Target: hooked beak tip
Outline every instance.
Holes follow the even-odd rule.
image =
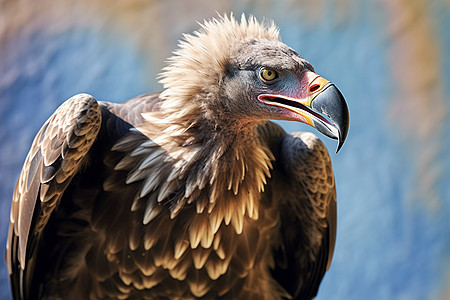
[[[336,150],[336,154],[339,152],[344,143],[344,140],[340,139],[338,139],[338,145]]]

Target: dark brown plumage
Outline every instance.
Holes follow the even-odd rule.
[[[81,94],[70,98],[54,113],[37,134],[25,162],[14,193],[6,257],[15,299],[195,299],[310,299],[316,295],[320,283],[331,262],[336,235],[336,198],[333,172],[327,150],[317,137],[309,133],[287,134],[269,119],[297,120],[312,125],[325,134],[339,139],[339,148],[347,135],[348,111],[341,94],[332,84],[313,73],[312,66],[291,49],[279,41],[277,29],[272,25],[263,25],[251,18],[237,23],[232,16],[209,21],[194,35],[187,35],[161,75],[164,91],[159,94],[147,94],[120,104],[97,102],[91,95]]]

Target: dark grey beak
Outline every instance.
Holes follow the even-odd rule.
[[[318,94],[311,102],[311,108],[315,111],[328,117],[333,126],[319,119],[313,119],[314,127],[320,132],[327,136],[338,140],[338,144],[336,153],[340,150],[347,136],[349,125],[349,111],[342,93],[338,90],[334,84],[329,84],[325,89]]]
[[[338,139],[338,144],[336,153],[340,150],[347,136],[349,125],[349,113],[347,105],[343,96],[333,83],[308,70],[303,76],[303,85],[300,89],[302,91],[305,85],[307,88],[305,93],[295,97],[279,94],[262,94],[258,96],[259,101],[265,104],[280,107],[295,112],[294,118],[290,115],[285,119],[299,121],[315,127],[318,131],[331,138]]]

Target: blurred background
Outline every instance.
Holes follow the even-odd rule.
[[[277,0],[216,1],[96,0],[62,1],[0,0],[0,245],[5,245],[8,228],[11,197],[20,170],[33,138],[42,124],[62,102],[78,92],[91,93],[96,99],[120,102],[142,93],[162,90],[155,78],[176,46],[183,33],[194,31],[205,18],[217,17],[217,13],[253,14],[260,20],[265,17],[274,20],[279,27],[283,41],[312,63],[318,73],[335,83],[346,97],[351,115],[351,124],[347,142],[338,155],[334,154],[336,141],[326,140],[334,165],[338,196],[338,235],[333,263],[321,286],[317,299],[415,299],[450,300],[450,121],[450,0]],[[0,299],[10,299],[7,269],[2,259],[0,265]],[[282,125],[289,131],[311,130],[305,125],[287,122]]]

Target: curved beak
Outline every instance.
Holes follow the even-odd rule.
[[[336,153],[340,150],[347,136],[349,125],[349,113],[347,105],[343,96],[336,86],[327,80],[312,72],[307,71],[303,77],[302,81],[302,85],[307,87],[298,98],[276,94],[263,94],[258,96],[258,100],[266,104],[281,107],[295,113],[293,118],[289,118],[305,123],[314,127],[320,132],[331,138],[338,139],[338,144]]]

